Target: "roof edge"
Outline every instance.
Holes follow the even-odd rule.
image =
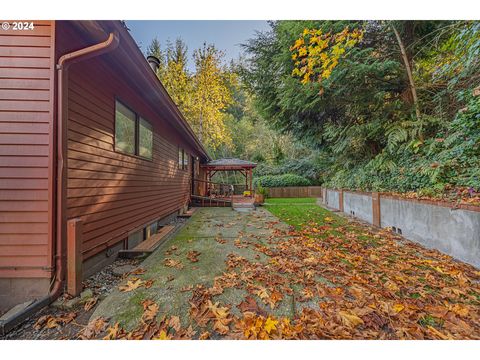
[[[92,20],[90,21],[80,21],[82,27],[90,32],[94,37],[98,36],[100,28],[107,34],[114,30],[118,31],[120,38],[120,44],[126,44],[128,50],[132,52],[132,56],[126,60],[138,67],[145,81],[147,81],[155,92],[166,100],[167,110],[172,116],[173,122],[166,119],[170,124],[178,126],[178,131],[187,135],[187,140],[209,161],[213,160],[204,146],[200,141],[187,121],[161,82],[148,63],[144,55],[123,21],[117,20]]]

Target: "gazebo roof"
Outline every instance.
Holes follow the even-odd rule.
[[[254,168],[258,165],[256,163],[236,158],[223,158],[221,159],[213,160],[201,166],[208,168],[213,169],[249,169]]]

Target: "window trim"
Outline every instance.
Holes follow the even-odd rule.
[[[154,128],[151,122],[146,118],[133,109],[128,103],[124,102],[120,97],[116,96],[114,98],[114,119],[113,144],[114,152],[127,156],[153,162],[154,134]],[[117,127],[116,116],[117,102],[132,112],[135,116],[135,135],[134,154],[122,151],[119,149],[117,149],[117,142],[116,131]],[[140,119],[142,119],[150,125],[152,132],[152,158],[141,156],[139,153],[139,149],[140,125]]]
[[[135,156],[137,151],[136,150],[136,145],[137,139],[136,141],[137,123],[137,117],[136,112],[127,105],[122,101],[115,99],[114,110],[114,151],[128,156]],[[119,103],[133,113],[135,117],[134,122],[134,145],[133,154],[125,151],[120,150],[122,149],[117,148],[117,131],[116,133],[117,127],[117,116],[116,118],[117,110],[117,102]]]
[[[189,162],[190,164],[189,157],[192,155],[188,153],[187,152],[181,145],[178,145],[177,148],[178,149],[177,154],[177,167],[180,171],[181,170],[187,171],[189,168]],[[182,151],[182,161],[180,162],[179,154],[180,156],[180,151]],[[185,164],[185,159],[187,159],[187,164]]]

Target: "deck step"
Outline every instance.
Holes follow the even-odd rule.
[[[249,211],[254,210],[256,209],[254,205],[252,204],[253,205],[240,204],[242,205],[234,204],[233,209],[237,211]]]
[[[119,256],[125,258],[129,258],[144,254],[152,253],[162,242],[165,238],[168,235],[175,229],[175,225],[166,225],[161,228],[158,232],[146,240],[141,242],[135,247],[133,249],[123,250],[119,251]]]
[[[252,203],[234,203],[233,206],[235,208],[255,208],[255,205]]]
[[[190,209],[184,213],[177,216],[177,217],[182,218],[189,218],[196,212],[197,208],[192,208]]]

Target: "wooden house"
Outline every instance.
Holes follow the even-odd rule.
[[[200,164],[211,159],[158,79],[155,73],[123,23],[119,21],[34,21],[21,30],[11,28],[0,32],[0,312],[23,301],[37,299],[37,303],[50,301],[64,291],[67,283],[78,287],[78,276],[85,278],[113,260],[118,252],[135,246],[184,209],[189,200],[195,178],[202,177]]]

